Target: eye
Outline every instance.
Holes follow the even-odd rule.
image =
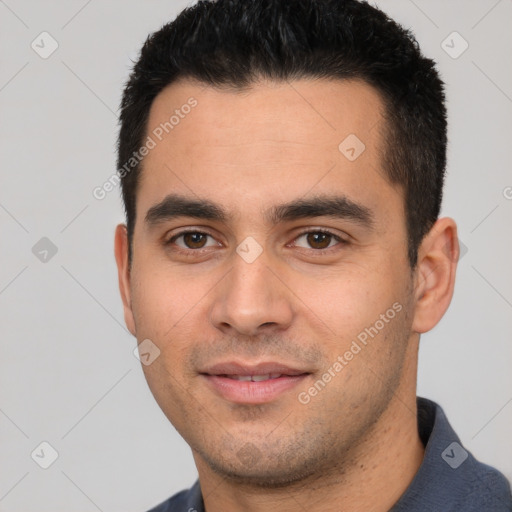
[[[296,241],[294,245],[308,249],[312,249],[319,251],[332,247],[337,244],[331,242],[337,242],[343,244],[347,242],[340,237],[329,231],[325,230],[316,230],[304,232],[298,236],[295,240],[297,241],[304,238],[306,245],[299,245]]]
[[[184,231],[175,235],[166,242],[166,246],[174,243],[179,247],[183,249],[201,249],[207,247],[206,243],[208,238],[214,238],[209,234],[204,232],[196,231]],[[219,245],[215,242],[210,245]],[[177,243],[178,239],[183,243]]]

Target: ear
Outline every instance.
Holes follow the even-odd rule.
[[[119,287],[124,309],[124,314],[125,322],[132,335],[136,336],[135,325],[131,304],[130,277],[130,268],[128,262],[128,238],[126,225],[120,224],[116,227],[115,236],[115,241],[114,245],[116,264],[117,262]]]
[[[450,304],[453,294],[457,264],[459,256],[459,246],[456,223],[450,218],[443,218],[438,220],[427,234],[420,245],[418,253],[418,262],[415,277],[415,310],[412,328],[414,332],[424,333],[432,329],[441,319]]]

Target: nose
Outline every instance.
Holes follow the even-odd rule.
[[[214,290],[214,300],[211,312],[211,321],[216,328],[228,334],[236,333],[248,336],[255,336],[269,329],[279,330],[288,328],[293,318],[293,311],[291,301],[293,295],[281,279],[277,277],[278,269],[273,269],[264,251],[255,261],[249,263],[237,254],[233,254],[233,267]]]

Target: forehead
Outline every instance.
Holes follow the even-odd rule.
[[[374,88],[361,81],[298,80],[287,82],[259,82],[244,90],[223,90],[188,81],[180,81],[164,89],[155,99],[150,110],[146,136],[152,139],[154,146],[144,159],[137,200],[137,210],[142,213],[169,193],[176,192],[198,197],[208,197],[233,209],[250,211],[250,205],[258,203],[260,212],[262,205],[285,201],[312,193],[319,194],[335,190],[372,207],[376,201],[385,201],[388,195],[397,195],[396,189],[390,185],[381,167],[384,121],[382,99]]]

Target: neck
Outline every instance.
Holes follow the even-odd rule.
[[[295,512],[298,507],[305,510],[318,510],[320,506],[324,512],[352,512],[366,510],[377,512],[388,512],[411,483],[421,464],[424,454],[424,447],[419,437],[417,422],[416,389],[416,364],[406,370],[404,377],[388,407],[371,430],[350,455],[350,463],[331,468],[328,472],[285,487],[270,489],[239,484],[215,473],[198,454],[194,452],[206,512],[236,512],[242,510],[249,512]]]

